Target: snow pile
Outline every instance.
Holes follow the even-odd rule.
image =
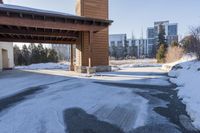
[[[191,61],[196,59],[196,56],[193,54],[187,54],[185,55],[179,60],[175,62],[169,63],[162,65],[162,70],[169,71],[173,68],[172,67],[180,63],[186,62],[187,61]]]
[[[29,70],[46,69],[67,69],[65,70],[69,69],[69,64],[67,63],[41,63],[37,64],[32,64],[28,66],[16,66],[15,69],[19,69],[22,70],[20,69]]]
[[[119,66],[111,66],[111,71],[116,71],[120,70]]]
[[[191,117],[194,122],[193,121],[193,125],[197,128],[200,129],[200,87],[199,89],[200,83],[200,62],[196,60],[186,61],[184,63],[182,58],[182,63],[180,63],[172,67],[172,69],[169,73],[169,76],[174,77],[170,79],[170,81],[178,85],[180,87],[176,88],[180,91],[178,91],[178,96],[183,99],[183,103],[187,104],[186,105],[186,109],[188,113]]]
[[[124,68],[131,68],[144,67],[160,67],[163,65],[159,64],[153,64],[143,63],[140,63],[136,64],[129,64],[118,66],[123,69]]]
[[[156,63],[158,62],[154,59],[137,59],[135,60],[112,60],[111,59],[110,64],[112,67],[112,71],[115,71],[129,68],[133,68],[148,67],[160,67],[163,65]]]

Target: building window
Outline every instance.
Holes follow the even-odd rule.
[[[118,46],[119,45],[122,45],[122,41],[117,41]]]
[[[169,26],[168,27],[168,35],[172,36],[176,36],[177,34],[177,25],[171,25]]]
[[[111,45],[115,45],[115,41],[111,41]]]

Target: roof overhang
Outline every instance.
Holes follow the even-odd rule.
[[[88,31],[98,32],[108,27],[112,22],[111,20],[106,20],[84,17],[78,16],[62,13],[50,11],[36,9],[18,6],[10,5],[0,4],[0,41],[13,41],[13,42],[17,41],[36,42],[40,41],[46,43],[57,43],[55,42],[62,43],[73,43],[77,40],[79,32]]]

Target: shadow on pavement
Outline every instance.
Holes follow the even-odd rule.
[[[80,108],[72,108],[64,111],[64,121],[67,128],[66,131],[66,133],[125,133],[118,128],[118,127],[113,125],[106,122],[101,121],[96,118],[95,116],[88,114],[83,110]]]
[[[11,107],[29,98],[27,97],[29,96],[33,96],[38,93],[39,93],[45,89],[47,89],[49,84],[50,85],[51,85],[67,81],[72,80],[70,79],[64,79],[66,80],[61,80],[59,81],[46,84],[34,87],[31,87],[24,90],[18,93],[14,94],[10,96],[8,96],[4,98],[0,99],[0,112],[2,112],[2,111]]]

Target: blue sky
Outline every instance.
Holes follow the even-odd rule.
[[[154,21],[166,20],[170,20],[170,22],[174,23],[178,23],[179,27],[179,35],[183,36],[188,34],[190,26],[196,26],[200,25],[200,10],[199,6],[200,4],[200,0],[110,0],[109,5],[110,3],[110,19],[114,20],[114,22],[110,28],[110,33],[127,33],[130,38],[132,31],[137,39],[142,36],[142,30],[144,38],[146,35],[146,28],[153,25]],[[31,7],[43,9],[52,10],[74,14],[75,14],[75,0],[4,0],[5,3],[14,4]]]

